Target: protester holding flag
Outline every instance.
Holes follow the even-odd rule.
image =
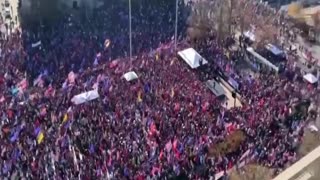
[[[286,77],[269,74],[262,74],[256,78],[248,77],[223,55],[222,48],[216,39],[210,40],[211,47],[205,49],[211,58],[210,70],[219,68],[242,84],[238,91],[242,94],[243,108],[224,109],[222,102],[203,85],[195,71],[190,70],[185,64],[176,57],[175,50],[172,42],[166,43],[166,26],[160,23],[141,22],[142,26],[134,34],[137,54],[134,61],[128,63],[128,57],[122,57],[128,46],[122,34],[127,34],[117,23],[111,23],[122,35],[105,38],[105,34],[96,36],[96,32],[87,33],[83,29],[93,24],[79,24],[76,20],[73,25],[61,23],[63,28],[57,28],[39,33],[40,40],[27,31],[13,33],[1,47],[3,54],[1,58],[0,83],[0,112],[1,142],[0,175],[5,178],[16,177],[20,179],[124,179],[128,178],[145,179],[168,179],[178,177],[193,179],[209,179],[217,173],[224,173],[234,165],[249,159],[273,168],[283,168],[287,162],[293,162],[296,156],[295,149],[303,134],[304,119],[288,112],[292,108],[290,100],[303,97],[304,83],[297,81],[291,81]],[[211,152],[228,138],[238,131],[243,133],[246,139],[231,151],[226,150],[217,155]],[[157,22],[168,20],[164,16],[169,14],[161,4],[162,10],[149,8]],[[124,73],[134,70],[140,77],[129,82],[122,78]],[[86,95],[94,90],[96,96],[92,99],[82,95],[80,104],[71,100],[78,94]],[[29,50],[22,48],[27,41],[31,47],[33,42],[41,42]],[[191,45],[184,41],[178,44],[178,50]],[[141,11],[132,21],[137,21],[144,15]],[[116,11],[127,23],[126,14]],[[156,51],[150,48],[158,46],[161,40],[161,45]],[[310,88],[313,94],[317,94],[316,88]],[[289,74],[295,71],[288,69]],[[118,5],[112,5],[116,10]]]

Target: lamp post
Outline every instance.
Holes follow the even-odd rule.
[[[177,36],[178,26],[177,28],[178,24],[178,0],[176,0],[176,7],[175,22],[175,38],[174,39],[175,43],[174,41],[175,45],[175,50],[177,50]]]
[[[237,96],[235,91],[232,92],[232,96],[234,99],[234,109],[236,106],[236,96]]]
[[[132,60],[132,24],[131,9],[131,0],[129,0],[129,48],[130,48],[129,50],[130,60]]]

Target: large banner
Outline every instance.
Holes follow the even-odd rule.
[[[93,100],[99,98],[99,95],[98,90],[94,90],[86,92],[85,92],[77,95],[72,98],[71,101],[75,104],[77,105],[80,104]]]

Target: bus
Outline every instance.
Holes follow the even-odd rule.
[[[284,71],[286,62],[286,58],[285,53],[281,50],[270,44],[268,44],[264,48],[257,50],[255,50],[251,47],[246,48],[247,52],[247,56],[250,63],[252,65],[259,71],[263,69],[267,69],[275,71],[280,73]]]

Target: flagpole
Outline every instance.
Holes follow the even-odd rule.
[[[178,0],[176,0],[176,7],[175,22],[175,38],[174,39],[175,43],[174,41],[175,45],[175,50],[177,50],[177,35],[178,27],[177,29],[178,23]]]
[[[132,60],[132,24],[131,9],[131,0],[129,0],[129,41],[130,45],[129,43],[130,48],[129,50],[130,56],[130,60]]]

